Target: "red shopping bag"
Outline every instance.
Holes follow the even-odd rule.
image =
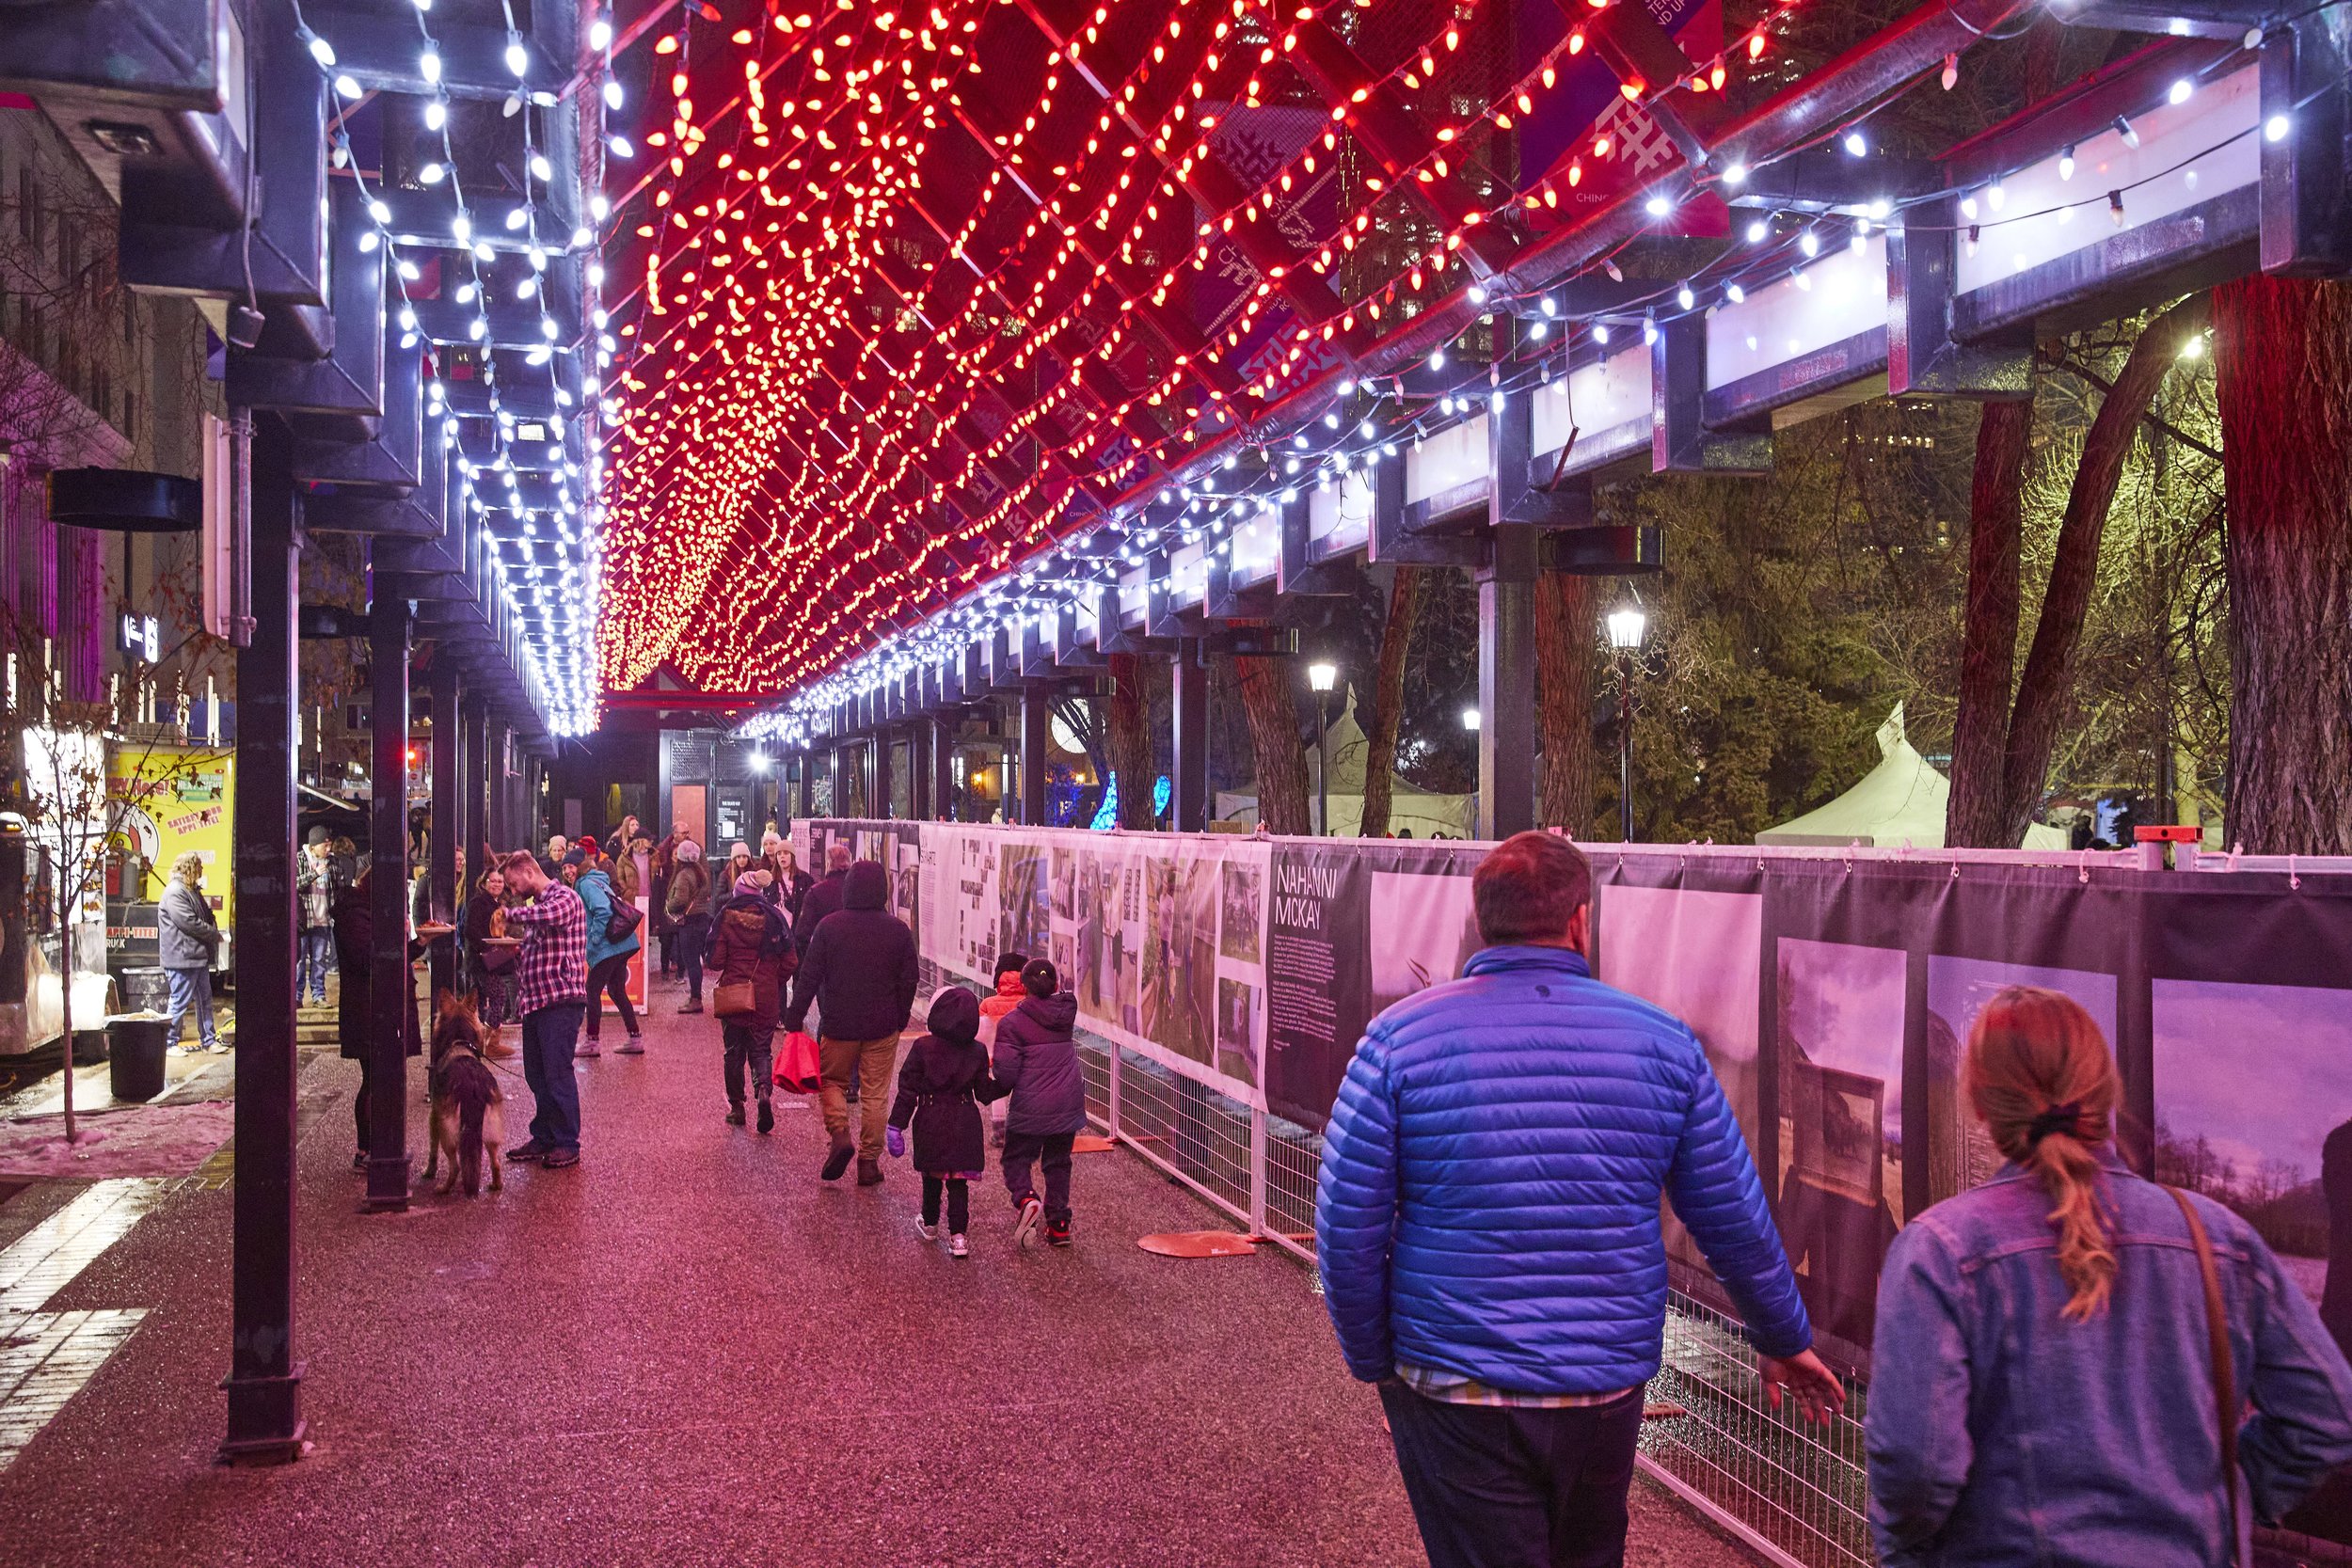
[[[787,1033],[777,1052],[772,1081],[776,1086],[797,1093],[816,1094],[821,1085],[821,1071],[818,1049],[816,1039],[802,1030]]]

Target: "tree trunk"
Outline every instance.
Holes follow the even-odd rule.
[[[1364,763],[1364,784],[1359,837],[1386,837],[1391,830],[1394,768],[1403,705],[1404,680],[1415,627],[1419,618],[1427,567],[1410,564],[1397,565],[1378,653],[1378,662],[1369,707]]]
[[[1114,653],[1107,658],[1113,688],[1109,700],[1108,744],[1111,764],[1119,787],[1118,816],[1120,828],[1139,832],[1150,831],[1154,825],[1152,802],[1155,779],[1149,722],[1150,701],[1146,686],[1146,662],[1139,655]]]
[[[1595,762],[1593,737],[1597,615],[1601,595],[1594,577],[1549,571],[1537,578],[1535,600],[1539,739],[1544,761],[1538,821],[1580,837],[1590,832]]]
[[[2204,329],[2210,312],[2207,296],[2198,293],[2181,301],[2147,327],[2137,340],[2086,436],[2055,546],[2053,562],[2034,636],[2019,683],[2010,724],[2003,771],[2004,846],[2018,844],[2043,792],[2060,719],[2072,689],[2073,665],[2095,581],[2104,529],[2124,462],[2137,440],[2139,424],[2186,338]]]
[[[1292,685],[1292,661],[1280,657],[1245,656],[1232,658],[1236,683],[1250,730],[1256,774],[1260,822],[1271,834],[1304,835],[1311,832],[1307,766],[1299,736],[1297,706]]]
[[[2314,854],[2352,853],[2352,284],[2255,276],[2214,290],[2219,404],[2227,497],[2232,698],[2226,823],[2231,841],[2256,852]]]
[[[1956,847],[2008,847],[2002,782],[2019,621],[2022,491],[2032,422],[2030,399],[1985,404],[1980,411],[1972,483],[1969,549],[1957,716],[1953,739],[1946,843]]]

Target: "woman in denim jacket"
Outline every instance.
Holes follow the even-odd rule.
[[[2201,1270],[2186,1222],[2171,1193],[2125,1170],[2109,1142],[2120,1086],[2106,1040],[2079,1005],[2056,991],[2014,986],[1988,1003],[1969,1037],[1963,1087],[2008,1163],[1990,1182],[1925,1210],[1892,1244],[1880,1290],[1867,1427],[1871,1530],[1885,1568],[2033,1564],[2090,1568],[2220,1568],[2240,1560],[2252,1522],[2276,1520],[2352,1451],[2352,1371],[2309,1302],[2249,1225],[2217,1202],[2190,1197],[2211,1241],[2227,1314],[2239,1426],[2235,1508],[2224,1491]]]

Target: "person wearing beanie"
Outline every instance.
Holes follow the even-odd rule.
[[[1074,1045],[1076,997],[1058,989],[1058,974],[1049,960],[1032,959],[1020,974],[1026,996],[998,1022],[993,1053],[993,1075],[1010,1096],[1001,1164],[1008,1193],[1016,1210],[1016,1243],[1029,1246],[1043,1217],[1048,1243],[1058,1248],[1072,1245],[1071,1176],[1073,1137],[1087,1126],[1086,1085]],[[1031,1181],[1032,1164],[1041,1165],[1045,1191],[1041,1202]]]
[[[714,916],[712,881],[699,844],[690,838],[680,841],[675,848],[665,904],[666,911],[675,927],[676,955],[688,985],[688,1000],[677,1009],[682,1013],[700,1013],[703,1009],[704,956],[711,936]]]
[[[969,1182],[981,1176],[985,1155],[979,1104],[1004,1093],[991,1075],[988,1053],[976,1040],[980,1022],[978,1000],[961,986],[948,986],[934,998],[927,1018],[929,1031],[911,1048],[899,1071],[896,1100],[887,1117],[886,1146],[894,1158],[907,1154],[910,1124],[914,1164],[923,1183],[922,1210],[914,1229],[923,1242],[937,1242],[944,1214],[950,1258],[968,1257]]]
[[[1028,961],[1026,954],[1007,951],[998,955],[993,966],[993,991],[979,1003],[980,1025],[978,1039],[982,1047],[993,1052],[1000,1021],[1018,1007],[1027,995],[1021,975]],[[1001,1149],[1005,1137],[1006,1102],[1000,1099],[990,1107],[990,1144]]]
[[[766,899],[765,872],[754,871],[739,877],[716,920],[709,957],[720,987],[749,983],[755,1006],[751,1014],[721,1018],[725,1087],[730,1107],[725,1119],[730,1126],[744,1126],[747,1068],[757,1106],[757,1132],[772,1132],[772,1043],[782,1010],[785,989],[798,961],[786,923]]]

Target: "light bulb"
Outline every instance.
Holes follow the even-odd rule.
[[[1867,143],[1863,132],[1857,127],[1848,131],[1842,140],[1844,150],[1850,156],[1860,157],[1866,155],[1868,150]]]
[[[530,62],[529,54],[517,35],[511,35],[504,53],[505,63],[513,75],[519,79],[527,74]]]
[[[2074,148],[2073,144],[2069,144],[2061,150],[2058,166],[2060,181],[2072,181],[2075,166]]]
[[[1677,289],[1677,301],[1681,309],[1690,310],[1695,306],[1695,293],[1689,284],[1685,283]]]
[[[1748,228],[1746,237],[1751,244],[1762,244],[1770,235],[1770,227],[1768,221],[1762,218],[1753,220]]]

